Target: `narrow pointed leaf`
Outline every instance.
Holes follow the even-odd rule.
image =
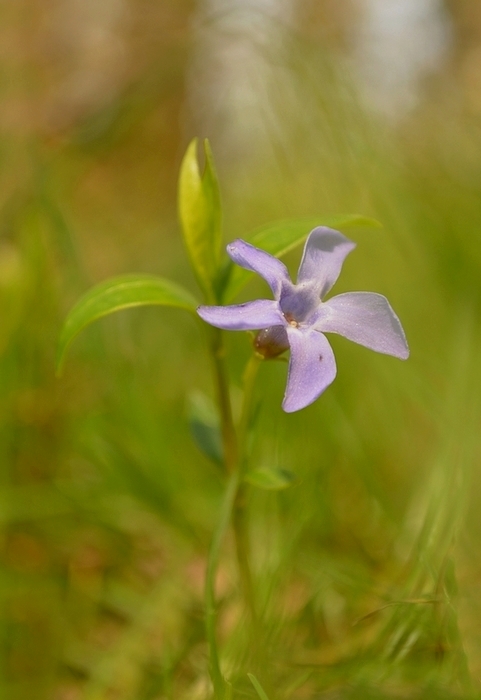
[[[245,476],[245,481],[258,488],[266,490],[281,490],[290,487],[296,483],[296,476],[290,471],[280,468],[261,467],[248,472]]]
[[[262,687],[260,683],[254,675],[248,672],[248,676],[258,695],[260,699],[261,700],[269,700],[269,699]]]
[[[94,321],[102,317],[126,308],[145,305],[158,305],[176,307],[195,312],[198,302],[190,293],[175,283],[157,276],[145,274],[132,274],[112,278],[94,287],[85,294],[72,309],[67,317],[62,330],[59,342],[57,358],[57,371],[60,372],[65,358],[66,352],[71,342],[80,331]]]
[[[248,242],[257,247],[262,249],[276,257],[281,257],[305,241],[310,231],[317,226],[326,226],[336,229],[343,229],[355,227],[378,227],[382,226],[376,220],[359,215],[340,215],[329,217],[305,218],[286,220],[264,226],[248,237]],[[234,298],[248,281],[252,273],[236,265],[229,261],[224,271],[224,286],[223,299],[227,302]]]
[[[179,181],[179,214],[186,246],[190,260],[200,286],[204,292],[208,301],[214,301],[216,282],[219,272],[222,249],[221,212],[220,193],[209,142],[204,140],[205,168],[201,176],[197,156],[197,139],[194,139],[188,147],[181,165]]]

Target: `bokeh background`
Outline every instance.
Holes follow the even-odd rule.
[[[478,698],[481,679],[481,490],[479,485],[481,241],[481,6],[478,0],[7,0],[0,3],[0,649],[0,697],[12,700],[164,700],[209,697],[202,605],[204,562],[223,487],[222,474],[197,449],[188,431],[188,397],[195,391],[213,396],[202,327],[182,312],[153,308],[125,311],[91,326],[73,344],[62,379],[55,376],[56,343],[66,312],[92,284],[123,272],[154,272],[196,289],[182,245],[176,210],[177,175],[183,152],[193,135],[210,138],[222,188],[226,240],[243,236],[264,223],[290,217],[358,213],[377,218],[384,227],[347,232],[359,245],[347,261],[335,292],[359,289],[385,293],[403,322],[412,353],[405,364],[333,337],[339,372],[335,383],[316,404],[293,416],[280,411],[286,368],[282,363],[266,363],[260,378],[261,405],[254,463],[281,466],[296,472],[298,484],[282,493],[251,491],[250,516],[256,587],[263,609],[270,660],[259,676],[270,698]],[[223,662],[238,698],[253,697],[231,539],[226,540],[218,584]],[[228,359],[237,391],[250,348],[248,335],[230,334]],[[254,280],[242,298],[267,292]],[[295,271],[300,251],[286,259]]]

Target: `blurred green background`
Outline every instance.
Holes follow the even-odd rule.
[[[56,342],[67,311],[90,285],[123,272],[154,272],[196,289],[182,245],[176,211],[177,174],[183,153],[193,135],[210,138],[222,186],[226,241],[270,221],[289,217],[357,213],[377,218],[384,227],[346,232],[358,243],[334,291],[369,290],[386,294],[402,321],[412,352],[405,364],[333,337],[339,377],[317,403],[294,416],[281,413],[286,365],[273,362],[262,368],[259,391],[263,398],[254,453],[257,465],[277,464],[297,473],[298,485],[282,493],[251,491],[250,520],[257,593],[263,609],[270,661],[259,677],[271,698],[478,698],[481,674],[481,491],[479,486],[481,238],[481,7],[478,0],[149,0],[6,0],[0,4],[0,550],[0,697],[15,700],[164,700],[209,697],[202,605],[204,562],[223,487],[222,475],[194,446],[187,423],[187,397],[196,390],[212,396],[210,370],[200,326],[184,313],[156,308],[125,311],[89,327],[73,344],[62,379],[55,378]],[[231,540],[227,540],[219,573],[220,625],[224,668],[234,684],[234,698],[253,697]],[[237,387],[250,349],[247,334],[230,334],[228,361]],[[243,299],[267,291],[253,281]],[[286,260],[296,270],[299,250]]]

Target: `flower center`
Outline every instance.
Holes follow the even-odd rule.
[[[294,317],[292,313],[287,312],[283,314],[286,320],[290,326],[297,328],[299,327],[299,323],[298,322]]]
[[[293,285],[292,283],[284,283],[279,300],[280,307],[286,321],[291,327],[298,328],[305,324],[319,305],[320,301],[317,289],[314,285],[308,284]]]

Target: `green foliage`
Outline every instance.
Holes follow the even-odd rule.
[[[281,221],[267,225],[262,227],[246,238],[251,244],[264,250],[276,257],[281,257],[303,243],[311,230],[317,226],[326,226],[338,229],[345,229],[351,227],[374,227],[379,228],[380,224],[375,220],[361,215],[339,215],[341,216],[326,217],[322,216]],[[231,301],[240,291],[250,278],[252,273],[228,261],[223,271],[223,297],[226,302]]]
[[[268,490],[282,490],[288,488],[296,483],[296,476],[291,472],[285,469],[270,467],[260,467],[248,472],[245,476],[245,481],[258,488]]]
[[[144,274],[140,275],[130,274],[108,280],[94,287],[85,294],[72,309],[66,318],[60,338],[57,356],[57,369],[61,371],[67,350],[70,344],[79,332],[94,321],[102,317],[127,308],[139,306],[154,305],[177,307],[194,312],[198,304],[193,296],[180,286],[168,280],[151,275]]]
[[[194,392],[189,398],[189,410],[188,415],[190,428],[193,439],[201,451],[210,459],[219,466],[223,464],[222,446],[219,422],[219,418],[211,401],[203,394],[199,392]]]
[[[258,695],[260,699],[261,700],[269,700],[261,685],[258,680],[253,674],[249,673],[247,674]]]
[[[269,63],[275,91],[264,105],[268,143],[234,163],[225,156],[223,185],[230,237],[242,236],[260,221],[292,216],[304,223],[293,239],[300,241],[318,223],[344,227],[322,212],[362,210],[382,220],[384,229],[364,236],[342,282],[349,289],[371,289],[387,295],[403,322],[412,351],[409,362],[398,363],[333,337],[339,374],[321,400],[298,415],[285,416],[280,409],[286,366],[263,362],[253,396],[259,409],[252,432],[251,464],[287,464],[299,478],[298,487],[274,492],[250,487],[246,513],[253,552],[253,576],[259,615],[257,634],[252,634],[241,607],[233,537],[218,538],[215,607],[221,686],[237,700],[263,696],[246,674],[259,678],[270,698],[338,698],[342,700],[480,700],[481,656],[478,554],[481,540],[480,440],[481,409],[480,320],[481,140],[475,103],[464,104],[461,84],[454,99],[435,100],[443,75],[429,82],[429,105],[420,102],[399,133],[363,114],[327,64],[325,42],[314,41],[303,72],[303,47],[295,43],[294,66],[278,74],[279,54]],[[2,60],[12,76],[3,92],[6,118],[0,142],[0,314],[0,577],[1,699],[211,700],[202,596],[207,549],[221,500],[222,476],[201,458],[186,421],[185,397],[195,387],[215,396],[200,329],[187,314],[177,314],[174,330],[154,309],[119,315],[115,335],[91,327],[85,353],[70,356],[71,371],[59,381],[55,376],[55,348],[67,298],[80,296],[88,279],[103,279],[124,269],[162,270],[173,279],[189,278],[173,223],[179,142],[178,106],[183,97],[187,40],[177,21],[191,4],[166,0],[176,19],[172,26],[182,46],[146,61],[164,42],[149,40],[129,74],[132,86],[97,105],[92,101],[85,121],[80,104],[65,112],[47,96],[58,95],[47,67],[33,62],[35,51],[19,65],[15,40],[7,42]],[[239,420],[241,376],[250,347],[244,334],[231,334],[223,361],[232,373],[234,419]],[[24,20],[33,39],[45,22],[32,22],[29,1],[2,15],[8,37],[25,36]],[[198,445],[216,460],[216,419],[204,398],[197,414]],[[193,310],[197,301],[180,293],[173,306]],[[249,239],[264,249],[283,237],[284,224],[271,240]],[[232,298],[241,287],[230,275],[225,297]],[[456,62],[464,66],[463,43],[458,35]],[[91,131],[90,141],[78,137],[83,124]],[[313,210],[321,213],[315,220],[301,218]],[[138,42],[140,24],[130,33]],[[54,36],[50,61],[57,55]]]
[[[192,266],[200,286],[208,301],[214,301],[217,295],[216,288],[222,250],[222,220],[219,187],[213,161],[212,154],[208,140],[204,140],[205,168],[201,176],[197,156],[197,139],[193,139],[188,147],[181,165],[179,180],[178,203],[180,219],[185,243]]]

